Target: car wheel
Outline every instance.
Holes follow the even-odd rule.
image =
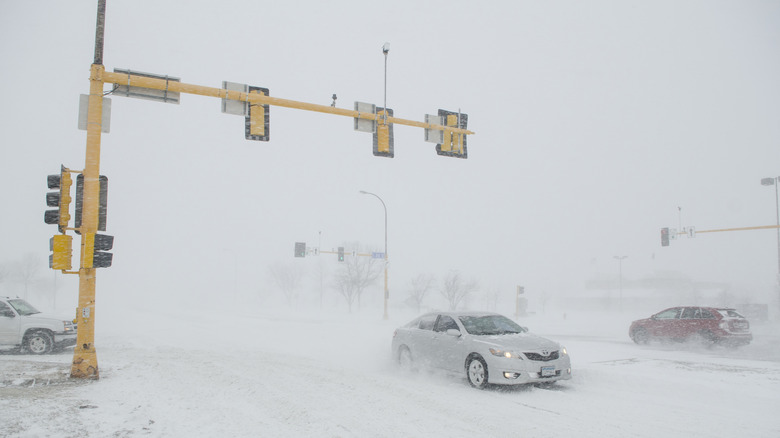
[[[36,331],[27,336],[25,345],[27,350],[32,354],[36,354],[37,355],[50,353],[53,346],[53,341],[51,335],[43,331]]]
[[[466,372],[468,380],[471,386],[482,390],[487,384],[488,380],[488,370],[487,365],[483,358],[477,355],[473,355],[467,361]]]
[[[633,341],[637,344],[641,344],[643,345],[648,343],[649,341],[649,335],[645,329],[639,329],[635,330],[632,337]]]
[[[713,346],[717,341],[717,337],[707,330],[702,331],[692,335],[693,340],[703,346],[708,348]]]
[[[413,371],[413,361],[411,353],[408,347],[404,345],[399,348],[398,359],[398,364],[401,369],[405,371]]]

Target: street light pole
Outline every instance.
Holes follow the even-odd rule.
[[[387,124],[387,115],[388,113],[386,100],[387,92],[387,57],[390,49],[389,48],[390,44],[391,43],[387,42],[383,45],[382,49],[384,56],[384,115],[384,124]]]
[[[777,231],[778,259],[778,267],[777,282],[780,286],[780,198],[778,198],[778,185],[780,185],[780,176],[777,177],[763,178],[760,183],[765,186],[773,185],[775,186],[776,216]]]
[[[389,295],[388,288],[388,263],[387,240],[387,209],[385,204],[383,200],[377,195],[373,193],[361,190],[360,193],[362,194],[371,195],[375,197],[382,203],[384,211],[384,310],[383,319],[388,320],[388,299]]]
[[[622,314],[623,308],[623,288],[622,284],[623,280],[622,273],[622,261],[629,256],[624,255],[622,256],[612,256],[619,261],[619,295],[620,298],[619,303],[619,309]]]

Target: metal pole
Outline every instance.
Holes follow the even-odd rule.
[[[776,211],[777,223],[778,229],[777,228],[778,251],[778,282],[780,282],[780,202],[778,196],[778,184],[780,184],[780,177],[776,177],[775,185],[776,193]]]
[[[619,309],[622,314],[623,308],[623,298],[622,275],[622,263],[623,259],[627,258],[628,256],[623,255],[625,256],[613,256],[613,258],[617,259],[619,262]]]
[[[383,319],[388,320],[388,300],[389,296],[388,285],[388,268],[389,260],[388,262],[387,239],[387,209],[385,204],[381,197],[373,193],[360,190],[360,194],[366,194],[371,195],[375,197],[382,203],[384,211],[384,260],[385,264],[384,269],[384,310]]]
[[[619,309],[621,313],[623,310],[623,299],[622,278],[622,259],[620,259],[619,262],[619,296],[620,294]]]
[[[318,259],[319,270],[320,282],[320,308],[323,309],[323,280],[322,263],[322,259],[320,256]],[[322,232],[320,229],[319,233],[318,248],[318,256],[322,249],[321,244],[321,240]]]
[[[103,63],[104,30],[105,26],[105,18],[106,0],[98,0],[97,20],[96,27],[94,62],[93,63],[97,65],[102,65]]]
[[[386,42],[383,46],[384,62],[384,104],[383,102],[384,108],[384,124],[387,125],[387,112],[388,114],[386,101],[387,89],[387,58],[389,51],[389,43]]]

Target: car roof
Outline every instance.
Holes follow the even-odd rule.
[[[501,315],[495,312],[481,311],[437,311],[439,312],[433,311],[435,312],[429,312],[420,316],[433,315],[445,315],[453,317],[462,316],[476,316]]]

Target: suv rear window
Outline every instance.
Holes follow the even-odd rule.
[[[735,310],[733,309],[718,309],[718,312],[725,317],[734,318],[745,318]]]

